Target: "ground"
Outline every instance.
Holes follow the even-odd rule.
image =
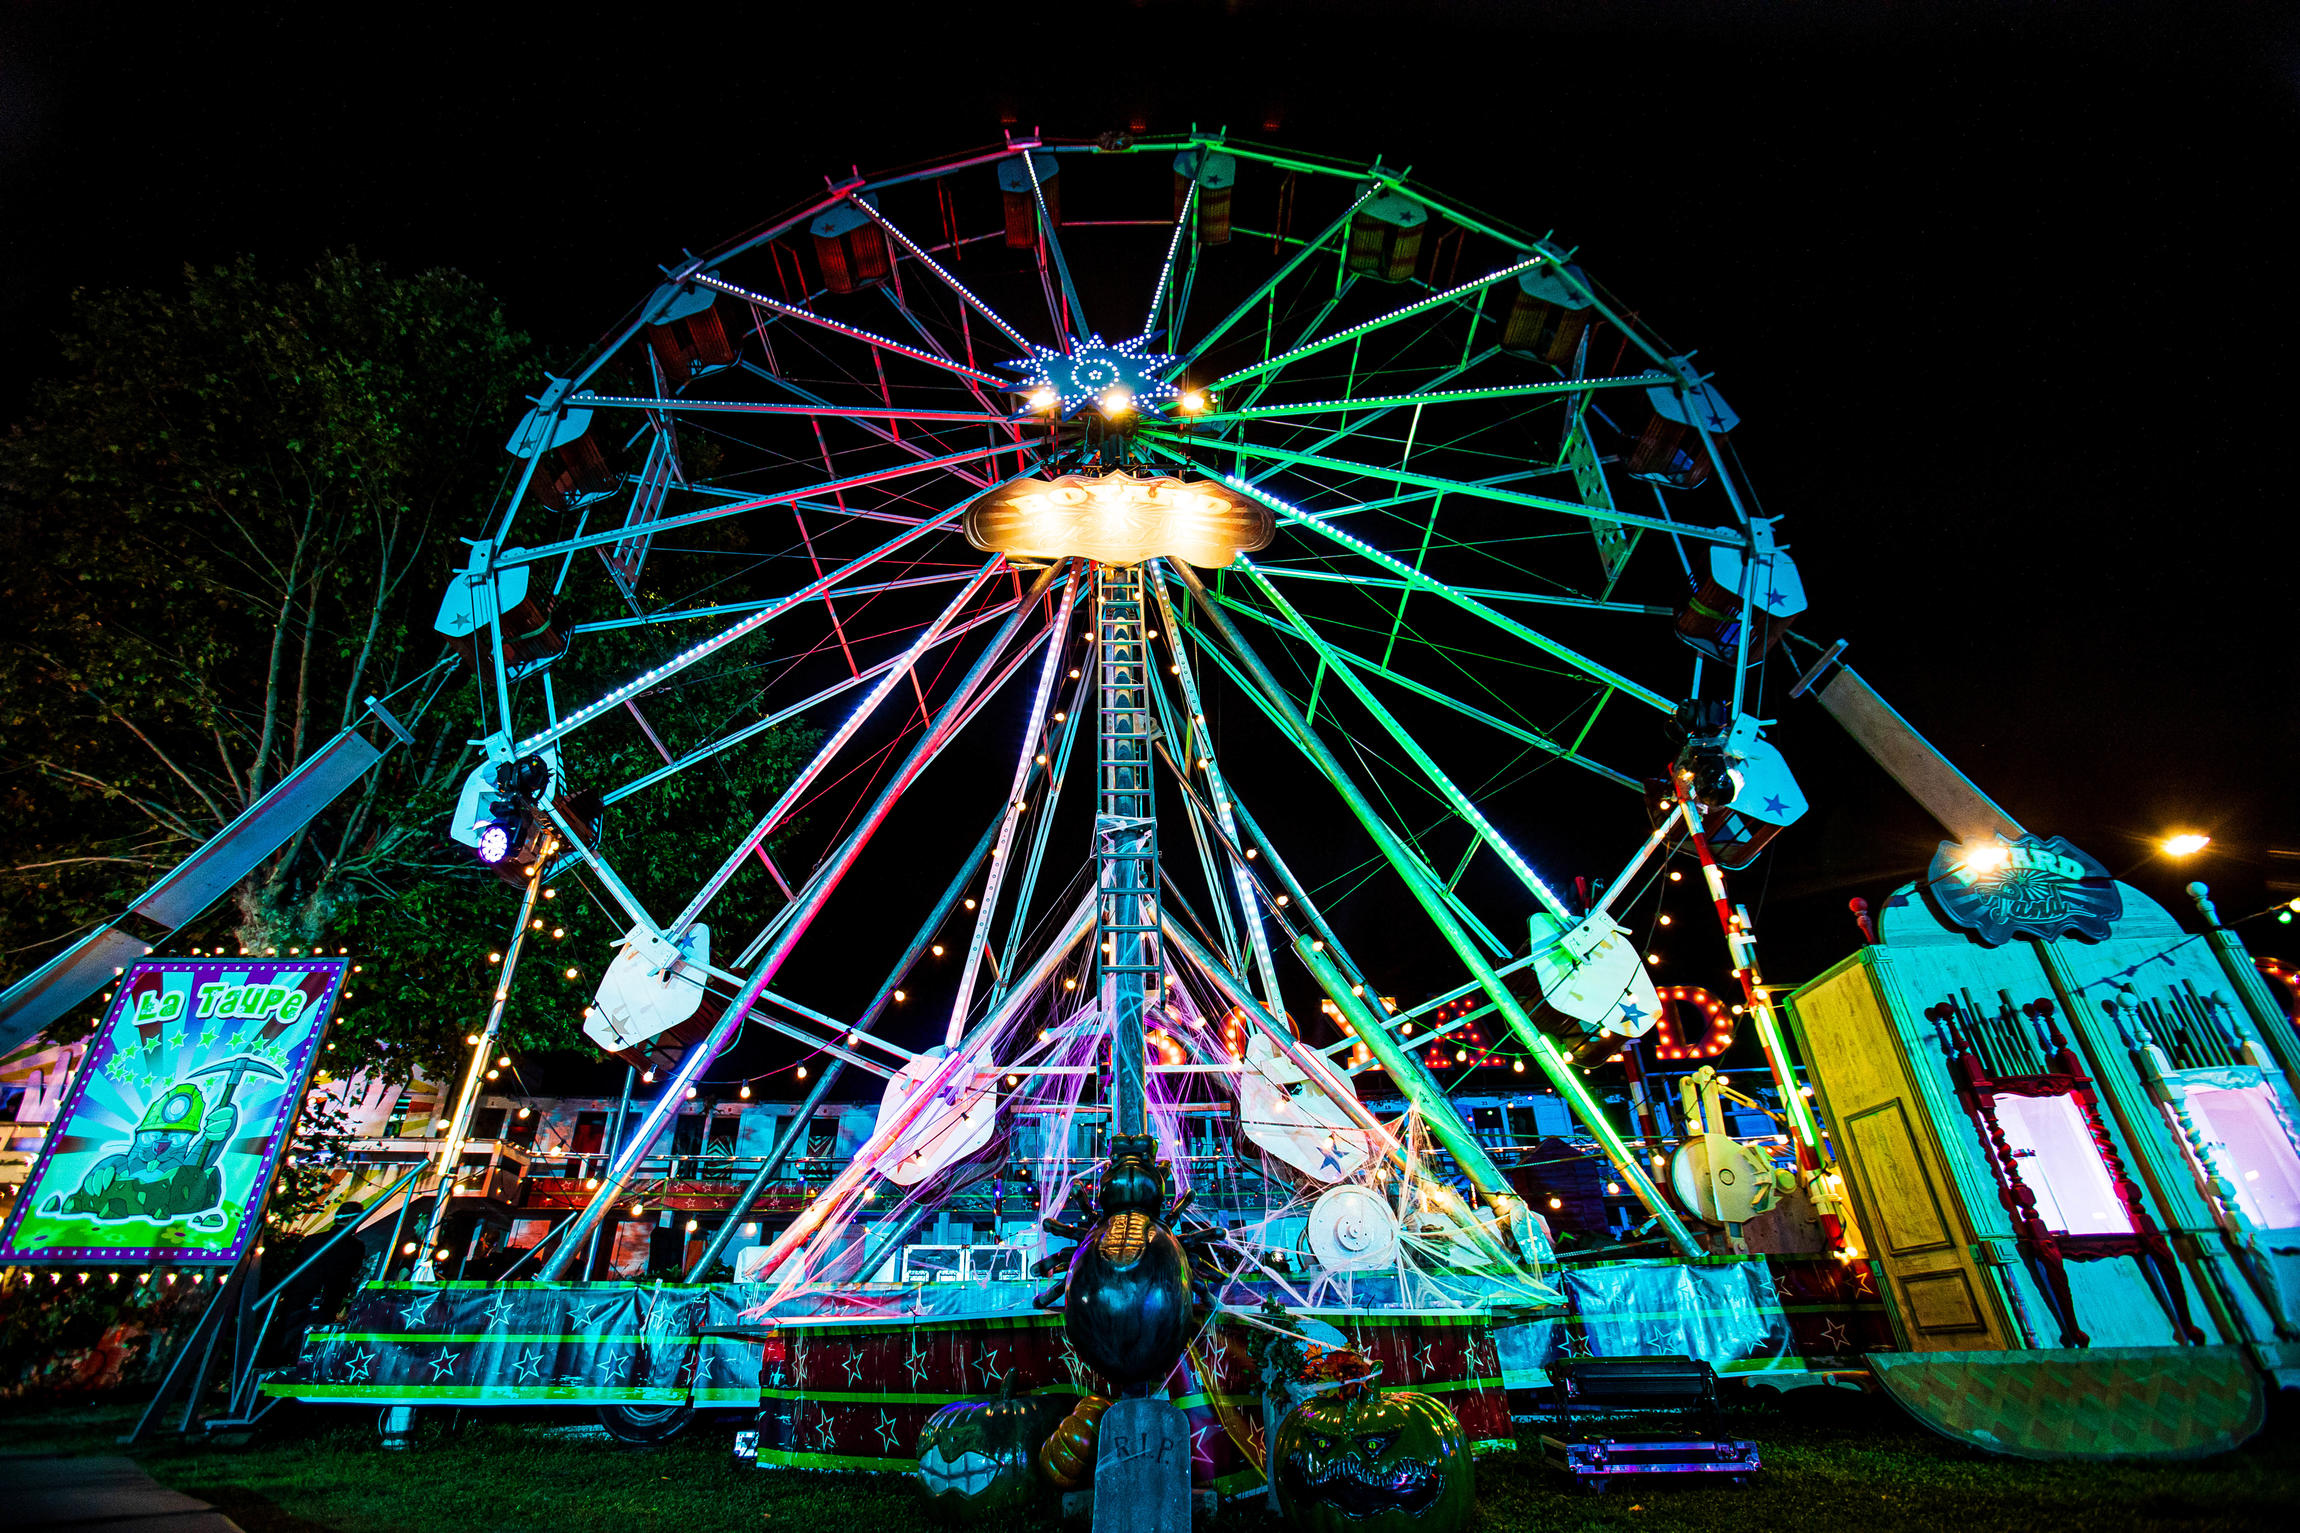
[[[728,1431],[700,1428],[660,1448],[630,1449],[606,1440],[579,1416],[470,1411],[452,1434],[440,1422],[414,1451],[390,1453],[377,1447],[373,1411],[310,1411],[245,1448],[161,1443],[136,1455],[159,1480],[213,1503],[251,1533],[448,1533],[549,1528],[555,1533],[759,1533],[922,1533],[930,1527],[910,1484],[897,1478],[760,1471],[731,1461]],[[1478,1461],[1479,1513],[1469,1533],[1561,1533],[1575,1529],[1700,1530],[1803,1529],[1921,1530],[1925,1533],[2022,1533],[2041,1528],[2188,1530],[2287,1529],[2300,1505],[2300,1408],[2277,1406],[2264,1433],[2241,1451],[2193,1464],[2154,1467],[2034,1464],[1990,1458],[1931,1436],[1881,1401],[1809,1391],[1779,1407],[1726,1412],[1722,1429],[1760,1442],[1765,1467],[1751,1486],[1621,1485],[1599,1498],[1573,1491],[1526,1450]],[[0,1420],[0,1454],[115,1453],[132,1408],[11,1408]],[[1231,1524],[1243,1533],[1276,1527],[1260,1511],[1243,1511]],[[1049,1508],[1035,1526],[1051,1533],[1058,1526]],[[996,1533],[1032,1533],[1021,1518]]]

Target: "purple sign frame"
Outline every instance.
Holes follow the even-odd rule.
[[[234,1265],[254,1236],[351,960],[301,956],[288,959],[145,960],[126,969],[0,1235],[0,1263],[67,1265]]]

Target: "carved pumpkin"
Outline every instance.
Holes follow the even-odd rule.
[[[1345,1401],[1330,1393],[1303,1403],[1282,1422],[1270,1459],[1272,1492],[1289,1527],[1300,1533],[1450,1533],[1465,1526],[1474,1502],[1474,1480],[1468,1444],[1458,1420],[1450,1410],[1430,1396],[1402,1391]]]
[[[956,1401],[934,1412],[921,1432],[917,1476],[926,1492],[930,1510],[950,1520],[970,1520],[1023,1507],[1035,1498],[1041,1487],[1033,1464],[1038,1449],[1060,1420],[1072,1396],[1026,1395],[1002,1398]]]
[[[1103,1397],[1091,1395],[1082,1398],[1040,1449],[1037,1460],[1042,1476],[1059,1489],[1072,1491],[1091,1479],[1095,1469],[1099,1419],[1113,1402]]]

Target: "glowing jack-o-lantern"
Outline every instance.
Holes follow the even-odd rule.
[[[1024,558],[1049,559],[1075,556],[1110,565],[1134,565],[1155,557],[1174,557],[1200,568],[1227,568],[1238,554],[1266,547],[1274,533],[1274,515],[1255,501],[1210,482],[1114,473],[1095,477],[1065,475],[1050,481],[1030,477],[1011,484],[972,505],[962,521],[967,538],[978,548]]]

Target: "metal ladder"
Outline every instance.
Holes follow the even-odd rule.
[[[1143,574],[1139,566],[1095,566],[1098,774],[1094,853],[1099,892],[1099,992],[1109,1024],[1112,1055],[1110,1086],[1116,1133],[1137,1134],[1147,1132],[1144,1016],[1148,991],[1164,972],[1159,930],[1158,849],[1151,777],[1152,723]]]

